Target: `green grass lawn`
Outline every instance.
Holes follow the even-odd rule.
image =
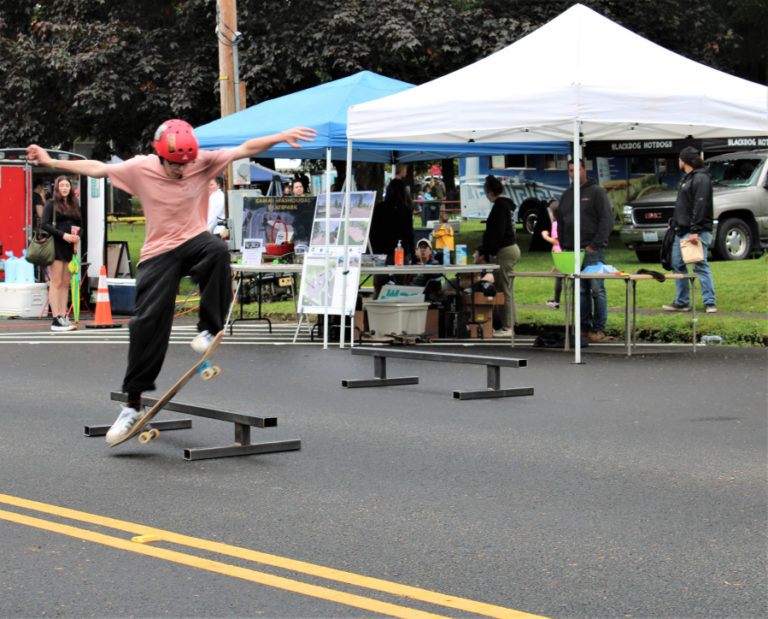
[[[765,318],[768,301],[768,255],[764,254],[758,258],[737,262],[711,261],[719,314],[697,313],[697,331],[698,335],[715,334],[723,336],[728,344],[768,346],[768,322]],[[515,297],[518,308],[518,323],[524,328],[560,327],[563,323],[562,311],[549,310],[543,303],[552,297],[553,280],[542,278],[518,278],[515,283]],[[667,314],[637,315],[637,333],[640,341],[691,341],[691,314]],[[662,304],[673,302],[675,293],[674,282],[643,281],[637,284],[637,310],[660,310]],[[634,252],[626,249],[615,232],[612,236],[606,254],[607,261],[621,271],[636,272],[640,267],[664,272],[660,264],[640,264]],[[606,281],[609,308],[621,308],[621,313],[609,312],[608,334],[620,338],[624,336],[624,314],[625,284],[621,281]],[[529,252],[530,236],[519,233],[519,243],[523,254],[516,268],[520,272],[538,272],[552,270],[551,254],[544,252]],[[135,225],[133,231],[128,224],[117,224],[115,231],[108,231],[108,239],[112,241],[127,241],[133,264],[138,262],[144,235],[144,225]],[[478,221],[463,221],[455,242],[467,245],[469,255],[478,245],[485,225]],[[293,300],[264,305],[263,312],[276,318],[295,319]],[[195,288],[188,278],[182,284],[180,292],[185,295]],[[749,317],[725,316],[724,313],[733,313],[763,315]],[[699,289],[697,285],[697,309],[703,309]],[[247,314],[256,312],[255,304],[244,308]]]

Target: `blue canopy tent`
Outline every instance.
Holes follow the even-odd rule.
[[[260,164],[250,164],[250,178],[251,182],[268,182],[272,181],[274,176],[279,176],[281,180],[290,180],[290,176],[278,172]]]
[[[347,110],[349,106],[374,100],[412,88],[412,84],[378,75],[369,71],[362,71],[350,76],[260,103],[241,111],[195,128],[195,134],[202,149],[214,149],[238,146],[247,139],[274,134],[295,126],[306,126],[318,131],[313,143],[302,143],[302,150],[294,149],[284,142],[266,151],[259,157],[273,158],[327,159],[330,148],[330,159],[347,160]],[[394,161],[403,162],[507,153],[570,152],[569,143],[479,144],[457,138],[457,143],[449,144],[444,143],[378,142],[356,141],[350,153],[353,161],[390,163]]]

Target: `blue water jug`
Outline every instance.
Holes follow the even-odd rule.
[[[34,265],[26,260],[27,249],[23,249],[23,259],[18,259],[17,266],[17,283],[24,284],[30,284],[35,282]]]
[[[7,252],[8,257],[5,261],[5,282],[8,284],[13,284],[17,283],[19,258],[14,257],[13,252],[9,249]]]

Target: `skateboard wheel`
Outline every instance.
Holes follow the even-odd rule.
[[[213,376],[218,376],[221,372],[221,370],[219,366],[212,366],[213,374]]]
[[[210,368],[205,368],[201,373],[201,375],[203,380],[208,380],[215,376],[215,372],[214,369],[209,367]]]
[[[139,434],[138,439],[141,444],[146,444],[151,441],[159,437],[160,432],[155,428],[151,428],[151,429],[144,431]]]

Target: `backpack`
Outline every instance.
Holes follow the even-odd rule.
[[[670,225],[667,230],[662,241],[660,252],[660,261],[664,269],[669,271],[672,270],[672,251],[674,244],[676,241],[676,235],[675,228]]]

